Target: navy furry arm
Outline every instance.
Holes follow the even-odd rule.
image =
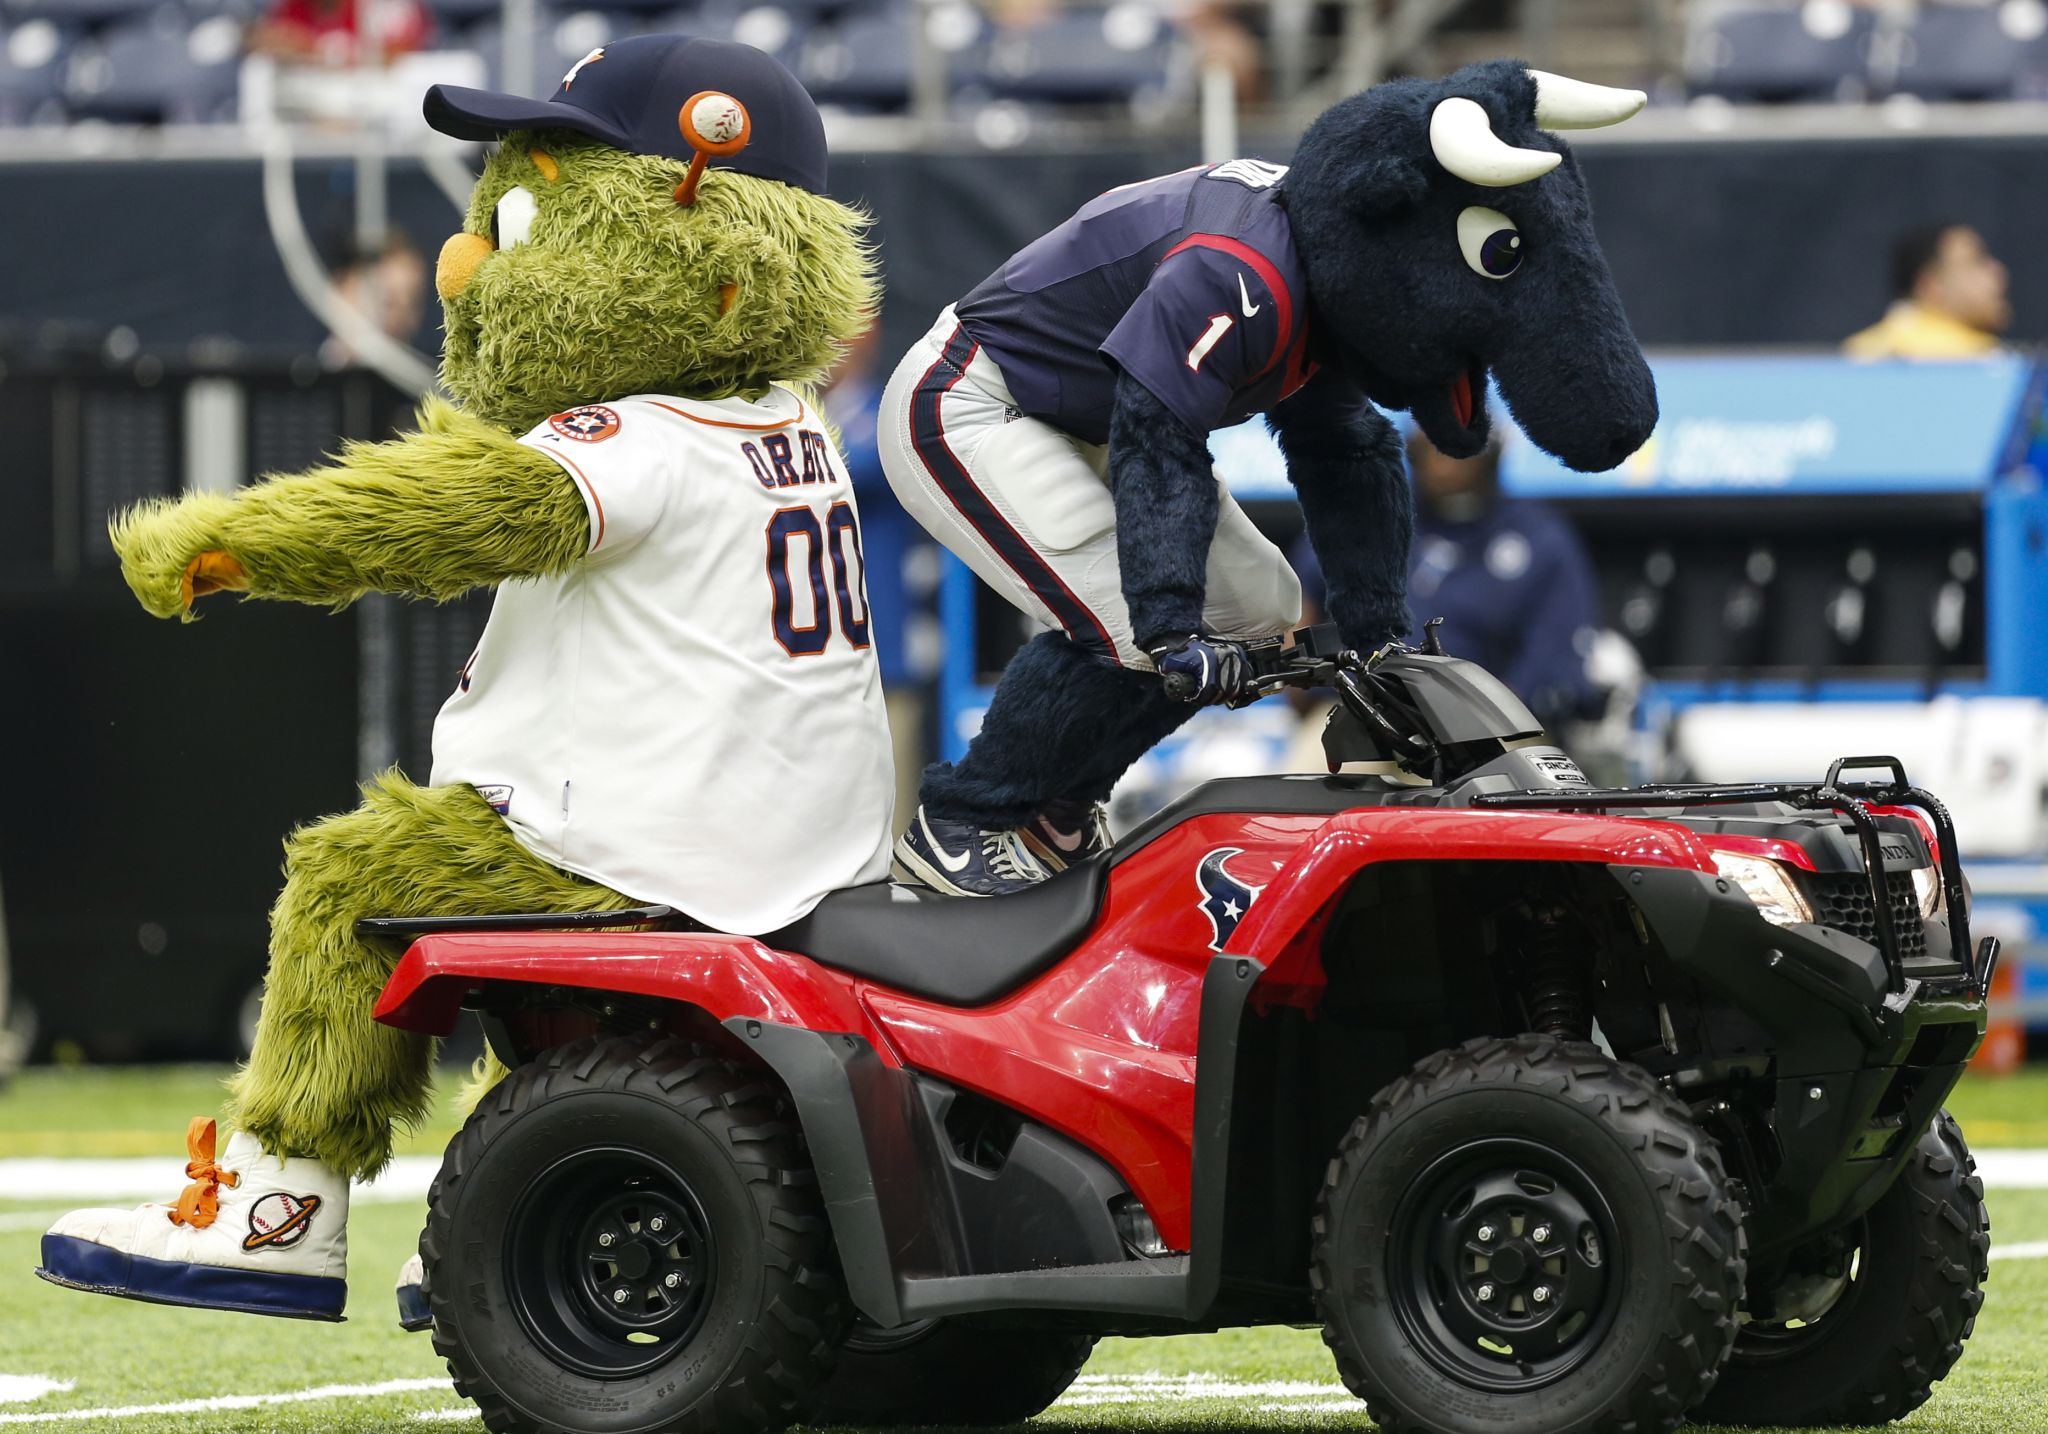
[[[1390,421],[1341,380],[1328,377],[1316,380],[1268,414],[1268,424],[1280,442],[1288,475],[1299,496],[1309,539],[1328,585],[1324,606],[1348,645],[1366,652],[1410,631],[1405,591],[1413,532],[1413,503],[1399,437]]]
[[[1144,649],[1200,631],[1209,551],[1218,521],[1220,498],[1205,437],[1196,433],[1138,381],[1125,373],[1117,379],[1109,434],[1109,475],[1117,527],[1117,546],[1123,592],[1138,645]]]

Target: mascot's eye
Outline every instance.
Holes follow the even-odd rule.
[[[1522,238],[1512,219],[1498,211],[1480,206],[1466,207],[1459,215],[1456,226],[1458,242],[1466,263],[1474,272],[1491,279],[1504,279],[1513,273],[1522,261],[1524,249]]]
[[[508,190],[499,201],[494,212],[493,225],[495,246],[501,250],[510,248],[527,241],[537,208],[536,201],[532,193],[523,187],[515,187]]]

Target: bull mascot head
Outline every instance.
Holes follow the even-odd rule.
[[[1434,446],[1455,458],[1479,453],[1488,439],[1486,384],[1490,374],[1515,419],[1534,442],[1578,470],[1613,468],[1648,439],[1658,416],[1654,386],[1595,238],[1585,184],[1565,144],[1547,131],[1617,124],[1642,108],[1645,96],[1534,71],[1508,60],[1468,66],[1440,81],[1402,79],[1375,86],[1330,108],[1308,128],[1285,183],[1290,220],[1331,354],[1375,402],[1410,411]]]

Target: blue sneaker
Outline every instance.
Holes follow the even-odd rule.
[[[432,1328],[432,1315],[424,1289],[423,1260],[416,1252],[409,1257],[401,1268],[396,1285],[396,1296],[400,1328],[407,1332],[419,1332]]]
[[[894,847],[894,859],[912,878],[937,891],[956,896],[979,897],[999,896],[1022,891],[1047,879],[1051,874],[1032,854],[1016,830],[983,830],[968,821],[931,817],[921,806]]]
[[[1106,852],[1111,844],[1107,810],[1103,804],[1064,799],[1048,803],[1021,831],[1024,842],[1043,867],[1053,874]]]

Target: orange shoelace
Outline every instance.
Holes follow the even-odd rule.
[[[189,1124],[187,1135],[188,1161],[186,1172],[193,1182],[182,1193],[168,1217],[173,1223],[204,1229],[217,1219],[220,1186],[237,1187],[240,1176],[215,1164],[217,1124],[213,1118],[194,1117]]]

